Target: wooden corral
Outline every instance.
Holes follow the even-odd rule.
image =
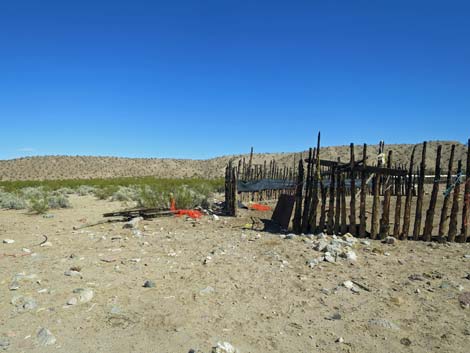
[[[317,147],[309,149],[309,158],[300,158],[293,168],[277,167],[274,161],[255,166],[251,162],[239,161],[238,166],[234,166],[230,163],[226,171],[226,210],[228,215],[236,215],[237,201],[254,201],[277,198],[281,194],[294,194],[296,202],[292,222],[292,231],[299,233],[316,233],[343,234],[349,232],[355,236],[381,239],[390,236],[400,239],[451,241],[465,242],[469,240],[470,200],[470,145],[467,149],[466,161],[454,161],[455,145],[452,146],[448,166],[441,166],[442,146],[437,147],[434,166],[426,166],[427,142],[423,143],[421,151],[421,162],[417,166],[416,145],[410,156],[410,162],[406,165],[393,165],[393,151],[384,152],[384,142],[380,143],[377,160],[367,160],[367,144],[363,145],[362,157],[356,158],[354,151],[354,144],[350,145],[350,161],[334,161],[321,159],[320,150],[320,134],[318,134]],[[269,180],[287,180],[285,189],[264,189],[249,193],[237,193],[237,185],[244,181]],[[429,177],[424,174],[432,168],[434,172],[433,182],[429,185]]]

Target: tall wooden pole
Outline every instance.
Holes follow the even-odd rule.
[[[432,192],[431,197],[430,204],[426,214],[426,218],[424,231],[423,236],[423,240],[427,241],[431,241],[432,237],[433,224],[434,220],[435,209],[436,205],[439,188],[441,169],[440,165],[441,157],[441,152],[443,146],[439,145],[437,151],[435,170],[435,175],[434,179]]]
[[[356,197],[355,174],[354,170],[355,164],[355,160],[354,145],[352,142],[350,145],[350,166],[351,170],[350,191],[351,195],[350,202],[350,222],[349,231],[352,235],[356,235],[357,231],[356,226]]]
[[[366,205],[367,189],[366,191],[367,183],[367,175],[364,169],[361,173],[361,179],[360,202],[360,216],[359,237],[366,237]],[[367,146],[365,143],[363,146],[363,162],[364,168],[367,164]]]
[[[385,184],[384,197],[382,217],[380,223],[380,237],[383,239],[389,235],[390,225],[389,216],[390,218],[390,212],[391,190],[391,185],[390,181],[392,176],[388,175]],[[391,168],[392,160],[392,151],[389,151],[387,163],[387,168]]]
[[[420,173],[418,183],[418,190],[415,219],[414,227],[413,232],[413,236],[414,240],[418,240],[420,237],[421,226],[422,216],[423,201],[424,195],[424,183],[426,164],[425,157],[426,159],[426,148],[427,144],[425,140],[422,149],[422,158],[420,168]]]
[[[451,193],[450,193],[449,189],[452,183],[452,176],[453,164],[455,152],[455,145],[451,145],[451,151],[448,166],[447,178],[446,183],[446,190],[441,211],[441,215],[440,219],[438,235],[439,237],[439,241],[442,241],[446,231],[448,216],[448,211]]]
[[[451,211],[449,226],[448,241],[453,242],[457,234],[457,219],[459,208],[460,181],[460,179],[456,179],[453,196],[453,201]],[[457,177],[460,178],[462,169],[462,162],[460,159],[458,162]]]
[[[459,239],[460,242],[466,242],[468,238],[468,232],[469,234],[468,228],[468,224],[470,220],[470,138],[468,141],[467,148],[466,175],[465,181],[464,198],[464,204],[462,216],[462,220],[461,235]]]

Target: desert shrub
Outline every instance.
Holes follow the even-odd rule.
[[[52,194],[48,196],[47,197],[48,207],[52,209],[68,208],[71,207],[70,202],[66,195],[62,194]]]
[[[45,192],[41,195],[40,195],[33,197],[29,199],[29,205],[28,209],[32,212],[39,213],[37,214],[42,214],[46,212],[49,208],[49,206],[48,197],[46,192]]]
[[[55,191],[59,193],[59,194],[66,195],[71,195],[77,192],[76,191],[76,190],[72,188],[68,187],[63,187]]]
[[[140,192],[139,191],[135,186],[120,186],[117,191],[116,191],[112,194],[111,199],[113,201],[138,201]]]
[[[137,200],[139,207],[158,208],[169,208],[170,202],[169,193],[163,190],[159,187],[147,185],[140,188]]]
[[[92,186],[88,185],[81,185],[76,189],[76,193],[80,196],[84,196],[94,194],[96,190],[96,188]]]
[[[187,185],[183,185],[177,188],[176,188],[173,194],[177,208],[182,209],[188,209],[193,208],[197,206],[207,207],[208,203],[207,199],[209,194],[205,195],[201,191],[191,188]]]
[[[11,193],[0,191],[0,208],[5,209],[11,209],[18,210],[27,208],[27,203],[25,199],[20,195],[13,193]]]
[[[44,188],[42,187],[26,187],[21,189],[21,195],[27,200],[41,198],[45,192]]]
[[[114,193],[117,189],[117,187],[111,186],[104,186],[106,187],[96,188],[94,194],[98,199],[102,200],[106,200],[111,198]]]

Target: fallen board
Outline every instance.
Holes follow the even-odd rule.
[[[280,225],[282,229],[287,229],[289,225],[293,210],[295,201],[295,196],[293,195],[281,194],[277,203],[271,219]]]

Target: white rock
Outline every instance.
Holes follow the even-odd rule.
[[[396,244],[397,239],[391,236],[387,236],[382,242],[383,243],[392,245]]]
[[[345,256],[347,260],[353,262],[357,261],[357,256],[355,252],[351,250],[350,250],[346,252],[345,251]]]
[[[67,305],[71,305],[69,306],[76,305],[78,303],[78,299],[75,297],[70,298],[67,302]]]
[[[215,214],[214,215],[213,213],[212,218],[214,221],[217,221],[221,218]]]
[[[370,246],[371,242],[368,240],[361,240],[360,242],[361,244],[366,246]]]
[[[332,263],[336,262],[336,259],[331,253],[327,252],[324,255],[324,260],[328,262]]]
[[[73,293],[78,294],[79,294],[79,298],[78,299],[80,303],[86,303],[92,300],[94,294],[92,290],[88,288],[78,288],[74,290]]]
[[[16,242],[12,239],[4,239],[3,242],[5,244],[12,244]]]
[[[345,280],[342,284],[345,288],[350,289],[352,289],[354,287],[354,283],[352,281],[348,280],[346,282]]]
[[[234,347],[234,346],[227,342],[218,342],[216,346],[212,348],[212,353],[239,353],[239,350]]]
[[[46,328],[41,328],[37,335],[37,338],[40,344],[45,346],[48,345],[52,345],[56,343],[56,339],[54,335]]]
[[[127,222],[123,225],[123,229],[133,229],[137,228],[139,224],[143,219],[143,217],[136,217]]]
[[[336,341],[338,343],[344,343],[344,341],[343,337],[339,337]]]

